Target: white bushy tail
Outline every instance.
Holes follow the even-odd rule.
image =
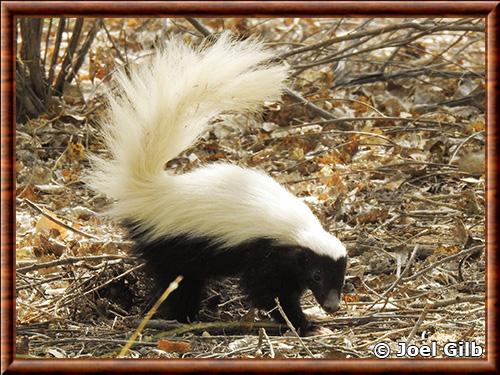
[[[209,47],[196,49],[176,40],[171,41],[153,57],[151,63],[141,65],[131,71],[129,76],[124,72],[117,74],[118,94],[109,99],[109,119],[102,124],[106,145],[112,155],[110,160],[93,157],[94,167],[89,180],[93,188],[119,201],[127,200],[131,195],[146,194],[158,175],[162,174],[165,162],[173,158],[193,143],[204,131],[211,118],[225,111],[238,112],[258,109],[264,99],[278,99],[288,70],[282,65],[266,65],[272,54],[264,50],[261,44],[254,40],[236,41],[224,33],[216,43]]]

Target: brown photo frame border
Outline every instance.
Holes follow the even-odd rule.
[[[232,372],[277,372],[292,371],[323,372],[330,371],[379,372],[424,372],[437,371],[499,373],[498,358],[498,282],[500,273],[497,241],[498,151],[498,104],[499,10],[499,1],[337,1],[143,1],[131,2],[97,1],[52,1],[46,2],[6,1],[1,3],[1,120],[1,298],[1,373],[61,373],[184,372],[189,371]],[[486,175],[487,186],[486,233],[487,255],[487,317],[486,321],[487,359],[457,359],[387,360],[367,359],[345,360],[276,359],[270,360],[216,360],[176,359],[172,360],[94,359],[89,360],[73,359],[15,359],[15,231],[15,182],[14,167],[15,163],[14,68],[14,21],[17,16],[55,16],[59,15],[93,17],[128,17],[132,16],[151,17],[242,17],[404,17],[412,16],[419,17],[441,16],[446,17],[482,17],[486,18],[487,68],[487,130],[486,149],[487,154]]]

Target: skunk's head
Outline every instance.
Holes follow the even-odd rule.
[[[302,260],[304,268],[304,275],[308,287],[312,292],[318,302],[326,312],[333,313],[340,309],[341,301],[341,294],[344,282],[347,265],[347,256],[345,255],[336,259],[326,255],[319,255],[314,252],[309,250],[305,250],[302,256]]]
[[[341,304],[341,294],[344,283],[348,258],[345,246],[334,236],[325,231],[321,228],[315,228],[314,230],[308,229],[301,231],[298,237],[301,246],[303,250],[301,256],[301,262],[306,285],[313,293],[316,299],[326,312],[332,313],[338,310]]]

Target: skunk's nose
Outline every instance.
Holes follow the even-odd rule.
[[[330,313],[334,313],[340,309],[340,301],[339,294],[335,289],[334,291],[330,291],[323,305],[324,310]]]
[[[329,313],[333,313],[339,310],[340,308],[340,303],[335,304],[331,303],[329,304],[325,303],[324,307],[323,305],[324,310],[328,312]]]

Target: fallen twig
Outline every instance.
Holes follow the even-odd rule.
[[[291,331],[298,340],[301,345],[311,358],[315,358],[315,356],[305,344],[300,336],[297,332],[295,328],[286,315],[282,307],[281,306],[278,298],[274,298],[277,305],[278,310],[285,321],[287,325]]]
[[[413,337],[417,331],[424,319],[430,307],[430,304],[426,304],[424,308],[416,323],[412,330],[408,336],[406,342],[407,345],[411,344]]]
[[[90,234],[88,234],[65,223],[59,219],[55,217],[42,208],[37,205],[25,197],[22,201],[26,203],[31,207],[33,208],[46,217],[50,220],[63,227],[69,230],[79,234],[85,237],[90,238],[95,240],[99,240],[98,238]]]
[[[173,291],[177,289],[179,284],[182,280],[183,276],[179,275],[175,280],[171,282],[167,288],[153,306],[146,315],[136,330],[129,339],[126,345],[122,349],[117,357],[120,358],[124,357],[130,348],[135,342],[135,341],[138,336],[143,330],[147,323],[161,305]]]
[[[190,332],[202,331],[214,329],[237,329],[272,328],[281,329],[283,325],[273,322],[264,321],[258,322],[234,321],[226,321],[224,322],[200,322],[188,324],[183,324],[171,330],[165,331],[160,334],[155,336],[156,338],[170,337]]]
[[[486,296],[477,296],[471,295],[469,296],[458,296],[454,298],[443,300],[437,301],[429,305],[429,309],[433,309],[440,308],[456,304],[465,303],[486,302]],[[424,306],[424,303],[416,303],[409,306],[416,308]]]
[[[265,329],[266,328],[261,328],[260,331],[268,343],[269,347],[270,355],[271,358],[274,358],[275,356],[275,354],[273,346],[271,341]]]
[[[409,270],[411,266],[412,265],[419,248],[419,245],[415,245],[415,246],[406,265],[404,270],[391,286],[384,292],[382,294],[383,297],[386,297],[388,294],[390,292],[399,284]]]
[[[84,257],[67,257],[60,259],[52,261],[44,262],[35,262],[29,265],[21,267],[16,269],[16,272],[21,273],[25,273],[40,269],[48,268],[62,265],[75,264],[73,263],[92,261],[106,260],[119,259],[136,259],[130,256],[111,254],[109,255],[88,256]]]

